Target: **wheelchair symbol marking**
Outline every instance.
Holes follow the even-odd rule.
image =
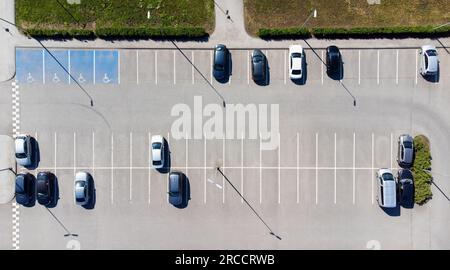
[[[110,78],[107,76],[107,73],[104,73],[103,82],[103,83],[107,84],[111,82]]]
[[[26,79],[28,83],[33,83],[35,81],[31,74],[32,73],[28,73],[27,79]]]
[[[54,73],[54,75],[53,80],[52,78],[53,83],[59,83],[60,81],[60,80],[56,73]]]
[[[81,83],[85,83],[86,81],[86,80],[83,76],[81,72],[79,75],[78,81]]]

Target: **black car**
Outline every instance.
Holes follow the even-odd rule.
[[[338,47],[334,46],[331,46],[327,47],[326,52],[326,60],[327,72],[328,76],[329,76],[335,79],[342,79],[341,68],[342,61],[342,57]]]
[[[47,207],[51,207],[55,205],[56,204],[57,194],[57,181],[55,175],[50,172],[39,172],[37,176],[37,184],[36,182],[37,190],[37,199],[39,203],[40,204]]]
[[[36,180],[34,176],[29,173],[25,173],[27,174],[19,174],[16,176],[15,185],[16,202],[26,207],[29,207],[34,206],[35,202],[35,184]]]
[[[401,205],[406,208],[413,208],[414,202],[414,186],[413,175],[411,171],[407,169],[400,169],[398,172],[398,178],[397,176],[398,186],[398,191],[399,201],[400,205]]]
[[[169,201],[173,206],[178,207],[182,207],[186,205],[187,205],[187,201],[189,196],[188,191],[188,187],[185,175],[181,172],[175,171],[169,174],[168,192],[169,194]]]
[[[227,49],[225,45],[219,44],[215,47],[214,55],[213,72],[213,76],[219,81],[221,81],[226,80],[229,75],[230,58],[230,54],[228,49]]]
[[[251,63],[252,61],[252,77],[255,83],[260,84],[266,84],[267,80],[267,59],[265,55],[263,54],[261,50],[257,49],[255,49],[252,54]]]

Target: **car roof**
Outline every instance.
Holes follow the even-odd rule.
[[[385,182],[384,183],[383,188],[384,206],[387,207],[395,207],[396,205],[396,185],[395,181],[387,181]]]
[[[436,56],[428,56],[428,63],[429,61],[428,67],[428,71],[434,72],[437,71],[438,67],[438,57]]]

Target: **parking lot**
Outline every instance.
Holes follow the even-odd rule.
[[[379,241],[383,248],[422,248],[432,245],[422,231],[431,229],[416,212],[432,211],[426,209],[397,209],[395,213],[386,213],[377,206],[375,172],[381,167],[396,169],[397,136],[404,133],[426,133],[433,142],[441,139],[423,112],[417,112],[416,107],[428,103],[443,107],[444,85],[449,80],[447,52],[439,50],[442,69],[437,83],[429,82],[418,76],[418,51],[414,49],[373,50],[343,49],[344,75],[342,82],[328,79],[320,58],[324,59],[324,49],[307,50],[307,76],[305,85],[298,85],[289,80],[287,50],[264,50],[270,65],[270,85],[265,87],[254,85],[250,72],[250,50],[232,49],[232,77],[226,84],[220,84],[211,77],[212,50],[118,50],[110,53],[115,64],[101,64],[103,60],[82,61],[91,67],[86,81],[80,82],[93,96],[95,107],[89,108],[86,98],[76,85],[48,80],[54,72],[49,67],[33,71],[29,62],[20,74],[32,74],[34,81],[21,81],[19,72],[21,132],[30,134],[38,140],[41,158],[38,171],[51,170],[59,178],[60,200],[52,211],[70,230],[78,234],[82,248],[347,248],[365,249],[369,240]],[[248,130],[229,139],[174,139],[170,129],[176,117],[171,112],[175,104],[186,104],[197,115],[205,114],[195,110],[195,97],[202,97],[203,105],[222,104],[207,81],[221,93],[229,104],[279,104],[279,147],[273,150],[262,150],[260,137],[250,138]],[[159,133],[168,140],[171,153],[171,170],[181,170],[188,176],[191,188],[191,200],[187,208],[178,211],[167,202],[167,174],[161,174],[150,167],[150,137]],[[30,208],[21,208],[21,248],[33,248],[38,242],[41,248],[66,248],[67,241],[60,226],[40,205]],[[90,211],[75,206],[73,199],[73,175],[80,170],[87,170],[94,176],[97,198],[95,209]],[[264,226],[246,205],[243,199],[217,171],[219,166],[234,186],[283,240],[275,243]],[[99,65],[112,66],[112,83],[99,83]],[[48,239],[42,239],[34,233],[36,227],[48,233]],[[41,58],[36,57],[36,65],[47,67],[49,61]],[[399,243],[391,237],[395,234],[406,241]],[[89,58],[100,54],[89,51]],[[67,69],[74,70],[67,60]],[[195,66],[186,61],[185,55]]]

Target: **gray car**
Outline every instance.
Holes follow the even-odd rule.
[[[263,54],[261,50],[257,49],[255,49],[252,53],[251,63],[252,65],[252,77],[255,83],[260,85],[264,85],[267,84],[267,59],[265,55]]]
[[[75,176],[74,189],[74,194],[75,204],[78,205],[83,206],[87,205],[90,201],[92,196],[92,187],[93,179],[92,177],[89,173],[81,171],[83,172],[77,172]]]
[[[31,137],[28,135],[21,134],[16,137],[15,142],[15,152],[16,162],[21,165],[25,167],[33,165],[32,164],[32,152]]]
[[[414,151],[413,140],[412,136],[405,134],[403,134],[399,136],[398,143],[398,150],[397,161],[400,167],[405,168],[409,168],[412,166],[414,155]]]

